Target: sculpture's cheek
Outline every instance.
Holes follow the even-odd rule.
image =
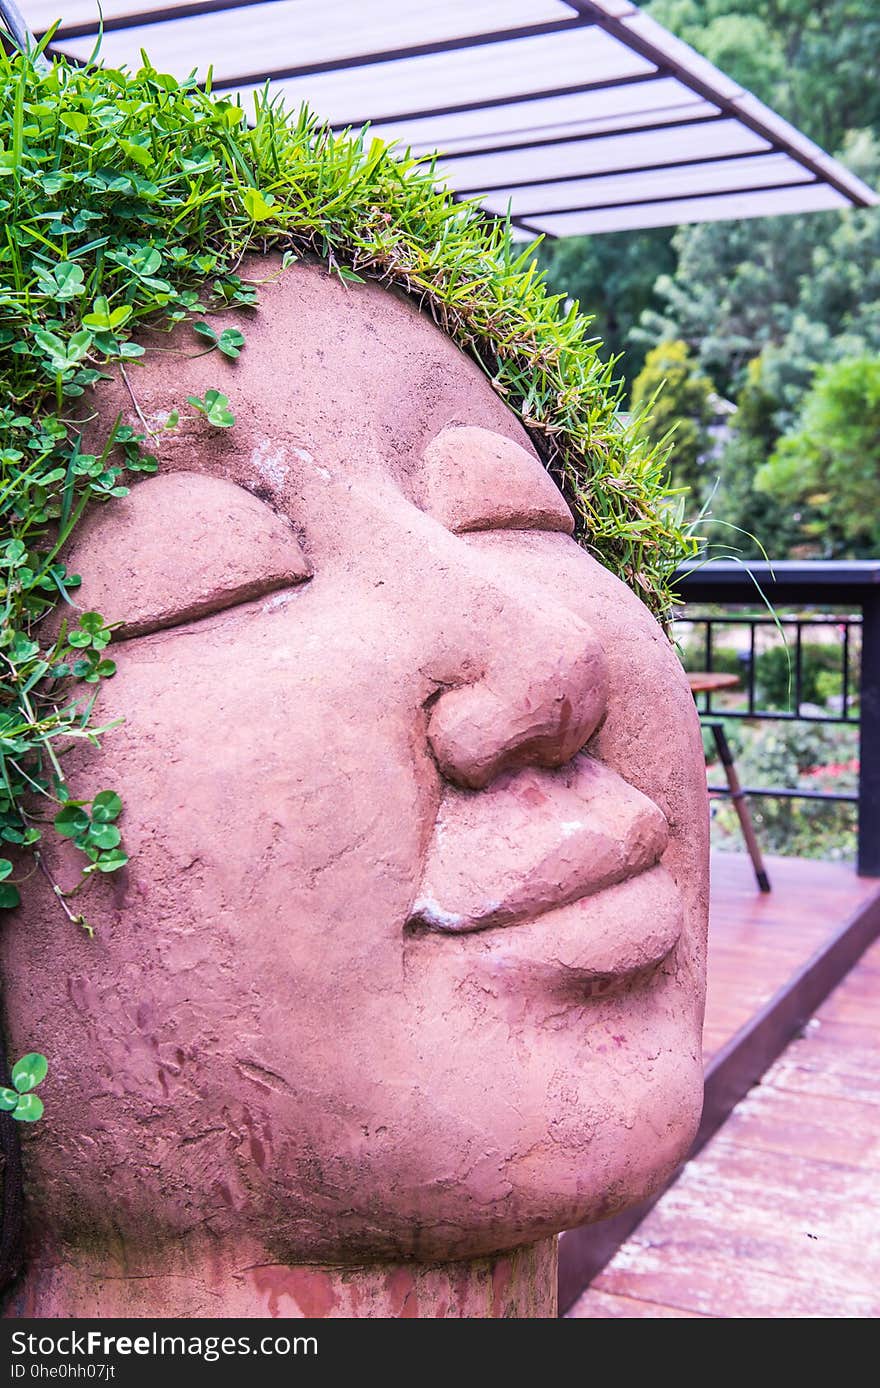
[[[131,865],[119,883],[102,883],[89,906],[99,933],[93,946],[52,915],[42,934],[24,931],[7,946],[14,976],[12,1031],[40,1035],[55,1056],[95,1056],[88,1070],[62,1066],[53,1094],[52,1142],[36,1142],[33,1155],[55,1221],[104,1218],[108,1183],[116,1192],[112,1219],[173,1230],[186,1225],[194,1201],[217,1230],[262,1229],[283,1259],[361,1254],[458,1256],[505,1247],[593,1216],[641,1193],[670,1168],[689,1142],[699,1101],[699,880],[685,881],[687,916],[681,949],[649,976],[580,995],[559,985],[566,950],[587,956],[594,935],[612,958],[617,937],[639,946],[656,926],[656,905],[628,892],[582,907],[583,950],[568,921],[558,942],[513,963],[449,938],[408,941],[404,933],[444,786],[427,747],[431,641],[448,656],[460,650],[449,634],[477,618],[486,585],[471,604],[465,579],[447,575],[442,595],[427,602],[426,587],[351,585],[343,594],[321,575],[304,589],[120,646],[118,674],[105,690],[105,716],[127,720],[76,772],[83,796],[111,784],[123,794]],[[583,555],[560,536],[543,536],[542,585],[525,536],[504,538],[512,582],[566,602],[602,636],[610,671],[610,708],[594,744],[607,764],[678,815],[670,864],[676,877],[697,800],[669,767],[668,748],[689,735],[690,713],[652,624],[631,613]],[[476,654],[510,648],[488,621]],[[552,806],[535,804],[536,832],[555,834]],[[43,992],[39,1000],[19,985],[39,965]],[[130,1133],[149,1131],[149,1144],[133,1155]],[[548,547],[563,546],[561,562],[547,566]],[[667,700],[661,720],[649,688]],[[76,1160],[87,1139],[89,1163]]]
[[[126,722],[70,770],[84,798],[111,784],[125,799],[123,827],[131,865],[116,879],[99,881],[84,904],[98,934],[92,943],[36,893],[33,914],[16,921],[4,940],[11,1032],[31,1037],[53,1056],[52,1124],[32,1154],[48,1194],[57,1193],[60,1219],[103,1219],[108,1182],[117,1194],[113,1219],[141,1217],[175,1226],[196,1191],[221,1222],[284,1191],[283,1202],[340,1142],[333,1126],[356,1092],[367,1115],[395,1025],[384,1025],[402,991],[402,930],[436,804],[437,775],[425,751],[415,754],[419,703],[392,697],[401,687],[362,652],[358,661],[309,638],[309,625],[283,608],[203,622],[119,647],[119,672],[105,691],[103,715]],[[65,885],[74,881],[74,859],[56,846],[46,853],[50,868]],[[132,1151],[132,1132],[151,1134],[143,1151]],[[86,1142],[90,1161],[76,1159]]]

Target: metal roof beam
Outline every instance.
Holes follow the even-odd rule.
[[[663,65],[682,83],[704,99],[711,101],[729,116],[741,122],[764,139],[777,143],[777,139],[770,127],[752,113],[743,110],[738,102],[727,97],[680,63],[676,59],[638,32],[622,18],[611,15],[590,0],[565,0],[585,21],[593,23],[618,41],[625,44],[648,61]],[[813,176],[833,187],[851,202],[863,207],[874,205],[874,201],[864,196],[853,184],[838,177],[836,173],[824,167],[805,150],[792,142],[785,148],[789,156],[804,166]]]

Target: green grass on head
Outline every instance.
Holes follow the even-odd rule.
[[[21,806],[35,790],[64,806],[68,796],[55,748],[101,735],[91,716],[95,687],[113,672],[101,623],[77,624],[46,646],[40,641],[41,618],[76,585],[57,557],[88,504],[124,494],[127,474],[156,469],[147,438],[117,424],[100,455],[82,453],[79,426],[86,393],[112,368],[144,354],[136,340],[140,326],[164,327],[233,305],[256,303],[256,291],[235,273],[245,252],[272,250],[318,257],[346,281],[368,276],[407,291],[485,372],[504,401],[520,418],[575,514],[579,539],[662,618],[668,613],[670,573],[697,548],[683,522],[683,497],[669,494],[664,450],[651,447],[619,413],[612,365],[601,360],[586,317],[547,290],[530,249],[517,250],[503,225],[437,187],[433,162],[411,158],[364,132],[334,137],[309,111],[288,114],[265,94],[256,97],[253,112],[145,66],[136,74],[57,61],[43,73],[27,55],[0,55],[0,648],[0,840],[36,845],[42,830]],[[97,870],[112,871],[124,855],[107,830],[93,838],[71,811],[64,822]],[[217,404],[212,422],[228,428],[236,403]],[[0,906],[14,897],[0,857]]]

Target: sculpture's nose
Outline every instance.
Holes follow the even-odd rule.
[[[603,652],[591,630],[575,616],[557,608],[549,609],[529,603],[504,604],[489,644],[492,652],[482,677],[472,683],[444,691],[433,705],[428,726],[429,743],[440,770],[449,781],[465,788],[482,789],[503,771],[531,764],[554,768],[565,763],[585,744],[602,719],[606,708],[607,678]]]

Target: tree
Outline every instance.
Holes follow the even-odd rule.
[[[708,515],[701,528],[712,544],[729,546],[744,558],[760,558],[766,553],[772,558],[785,557],[803,538],[800,512],[770,493],[754,491],[754,476],[771,455],[779,438],[779,430],[776,423],[777,399],[767,389],[763,374],[763,360],[758,356],[748,364],[745,384],[737,398],[733,426],[718,461],[717,486],[710,498]]]
[[[761,0],[685,0],[653,0],[645,8],[652,18],[684,40],[751,92],[765,99],[777,93],[786,76],[786,59],[784,38],[767,19],[768,5]]]
[[[722,447],[707,455],[698,408],[674,405],[682,359],[649,427],[660,435],[673,419],[681,419],[673,447],[673,477],[708,497],[717,471],[719,484],[710,501],[713,516],[756,536],[774,557],[806,546],[832,553],[866,553],[868,521],[846,522],[823,498],[824,481],[806,493],[781,483],[754,490],[754,475],[775,459],[762,478],[782,477],[780,459],[792,456],[789,441],[806,429],[806,402],[827,366],[880,356],[880,209],[854,210],[683,227],[674,232],[638,232],[556,243],[544,253],[554,287],[577,295],[614,351],[628,349],[621,368],[630,382],[646,368],[645,354],[674,342],[685,345],[685,378],[705,376],[737,407]],[[841,159],[871,186],[880,185],[880,9],[875,0],[649,0],[648,12]],[[856,391],[839,392],[837,422],[842,438],[864,427],[864,398]],[[708,531],[713,540],[732,541],[748,554],[758,546],[720,525]],[[670,368],[653,367],[637,398],[644,399]],[[834,468],[827,462],[815,465],[818,477]],[[858,484],[870,490],[871,467]],[[845,419],[847,403],[857,411],[854,419]]]
[[[743,382],[745,367],[767,344],[782,341],[789,326],[800,279],[808,270],[817,233],[804,216],[733,223],[712,223],[679,229],[673,243],[679,261],[674,274],[661,277],[654,290],[663,307],[659,310],[646,309],[630,337],[644,349],[673,338],[685,341],[725,395],[734,395]],[[826,222],[826,234],[828,213],[817,217]]]
[[[634,414],[646,411],[640,431],[652,443],[660,443],[671,434],[670,471],[673,484],[678,487],[688,487],[699,503],[702,495],[704,479],[702,464],[711,447],[709,427],[713,417],[712,401],[714,394],[712,383],[698,368],[685,343],[680,340],[660,343],[648,353],[644,366],[634,382],[631,403]]]
[[[703,54],[751,92],[768,103],[827,150],[841,147],[847,130],[869,127],[880,136],[880,11],[875,0],[654,0],[646,7],[649,14]]]
[[[757,355],[765,353],[765,388],[778,391],[779,408],[789,412],[780,425],[787,427],[817,367],[827,361],[880,350],[880,208],[690,226],[677,231],[673,246],[679,255],[676,274],[661,278],[655,289],[663,310],[647,310],[632,335],[647,347],[674,337],[685,340],[724,394],[734,395],[744,386],[747,364]],[[863,131],[846,141],[845,161],[870,183],[880,178],[880,141]]]
[[[875,553],[880,542],[880,356],[862,356],[842,360],[821,369],[804,399],[796,425],[782,437],[769,461],[756,472],[755,490],[789,504],[805,503],[811,508],[803,526],[823,555],[858,557]]]

